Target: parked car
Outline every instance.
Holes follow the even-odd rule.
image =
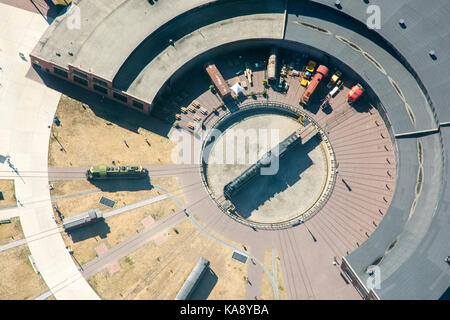
[[[314,72],[317,64],[315,61],[311,60],[310,60],[307,65],[304,72],[303,77],[301,81],[301,85],[304,87],[306,87],[311,79]]]

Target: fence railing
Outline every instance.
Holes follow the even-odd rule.
[[[293,219],[278,223],[261,223],[250,221],[241,217],[238,213],[235,214],[229,210],[231,202],[227,204],[228,200],[221,202],[217,199],[223,196],[214,195],[209,187],[206,176],[206,165],[203,153],[206,145],[210,139],[211,131],[205,138],[203,142],[201,154],[202,163],[201,168],[201,177],[205,188],[218,207],[232,219],[250,227],[255,229],[274,230],[284,229],[298,225],[313,217],[326,203],[330,197],[336,181],[336,171],[337,169],[334,150],[324,130],[319,126],[317,122],[301,110],[290,105],[278,102],[270,101],[255,101],[240,106],[238,110],[234,112],[227,111],[214,122],[210,128],[213,129],[220,125],[227,118],[235,117],[252,110],[271,111],[279,113],[287,114],[297,119],[300,117],[306,117],[317,130],[326,146],[329,157],[329,175],[324,189],[319,200],[305,212],[301,213]]]

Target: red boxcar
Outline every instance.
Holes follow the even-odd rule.
[[[231,95],[231,91],[228,85],[219,71],[215,65],[211,63],[206,66],[206,70],[209,76],[217,91],[222,98],[225,98]]]
[[[314,76],[303,95],[302,96],[300,102],[301,104],[306,105],[310,102],[310,99],[320,82],[320,81],[328,75],[328,69],[326,66],[320,65],[317,70]]]

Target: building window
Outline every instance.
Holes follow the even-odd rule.
[[[135,100],[133,100],[133,106],[141,110],[145,109],[144,108],[144,104]]]
[[[53,69],[54,73],[58,75],[63,77],[68,78],[68,72],[62,69],[55,67],[53,67]]]
[[[81,84],[85,86],[88,86],[88,81],[79,77],[74,75],[74,81]]]
[[[120,94],[116,92],[113,92],[113,97],[116,99],[125,103],[127,103],[127,97],[124,95]]]
[[[75,69],[73,69],[73,74],[85,79],[89,79],[88,78],[87,74],[84,73]]]
[[[95,77],[93,77],[93,82],[98,84],[104,87],[108,87],[108,83],[105,81],[99,79]]]
[[[351,282],[352,280],[353,282],[353,276],[348,269],[345,269],[344,271],[346,275],[347,275]]]
[[[96,84],[93,85],[94,90],[95,90],[102,93],[107,94],[108,92],[107,88],[100,86]]]

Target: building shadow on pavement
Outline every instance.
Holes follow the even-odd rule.
[[[170,88],[167,84],[159,91],[154,100],[154,108],[152,109],[151,116],[156,118],[167,124],[170,128],[177,120],[175,115],[181,113],[181,107],[188,107],[194,99],[196,99],[204,93],[209,90],[210,81],[207,77],[206,72],[201,64],[197,64],[184,71],[173,83]],[[192,77],[192,74],[196,74],[195,81]]]
[[[150,181],[150,177],[142,179],[125,179],[103,180],[93,180],[89,182],[98,188],[103,192],[107,192],[130,191],[137,191],[150,190],[154,188]]]
[[[207,299],[215,286],[216,286],[218,279],[217,275],[215,273],[212,269],[208,267],[205,271],[204,274],[198,284],[194,291],[190,294],[189,300],[207,300]]]
[[[110,232],[110,228],[104,219],[100,219],[100,220],[91,224],[87,225],[71,230],[67,231],[67,233],[71,238],[74,243],[80,242],[91,238],[99,236],[101,239],[105,239]]]
[[[172,126],[152,116],[148,116],[107,98],[103,100],[102,96],[69,82],[65,81],[43,71],[37,70],[32,66],[27,74],[27,78],[44,83],[48,87],[62,93],[75,100],[79,101],[90,108],[96,116],[102,118],[107,122],[111,122],[127,130],[139,133],[138,129],[142,128],[164,137],[168,137],[171,127]]]
[[[244,218],[249,218],[253,211],[257,209],[272,198],[277,194],[281,193],[298,182],[301,178],[301,174],[310,167],[313,163],[308,153],[316,148],[321,142],[318,133],[304,144],[297,144],[280,159],[278,172],[274,175],[258,175],[251,180],[248,184],[231,197],[231,201],[235,205],[237,213]]]

